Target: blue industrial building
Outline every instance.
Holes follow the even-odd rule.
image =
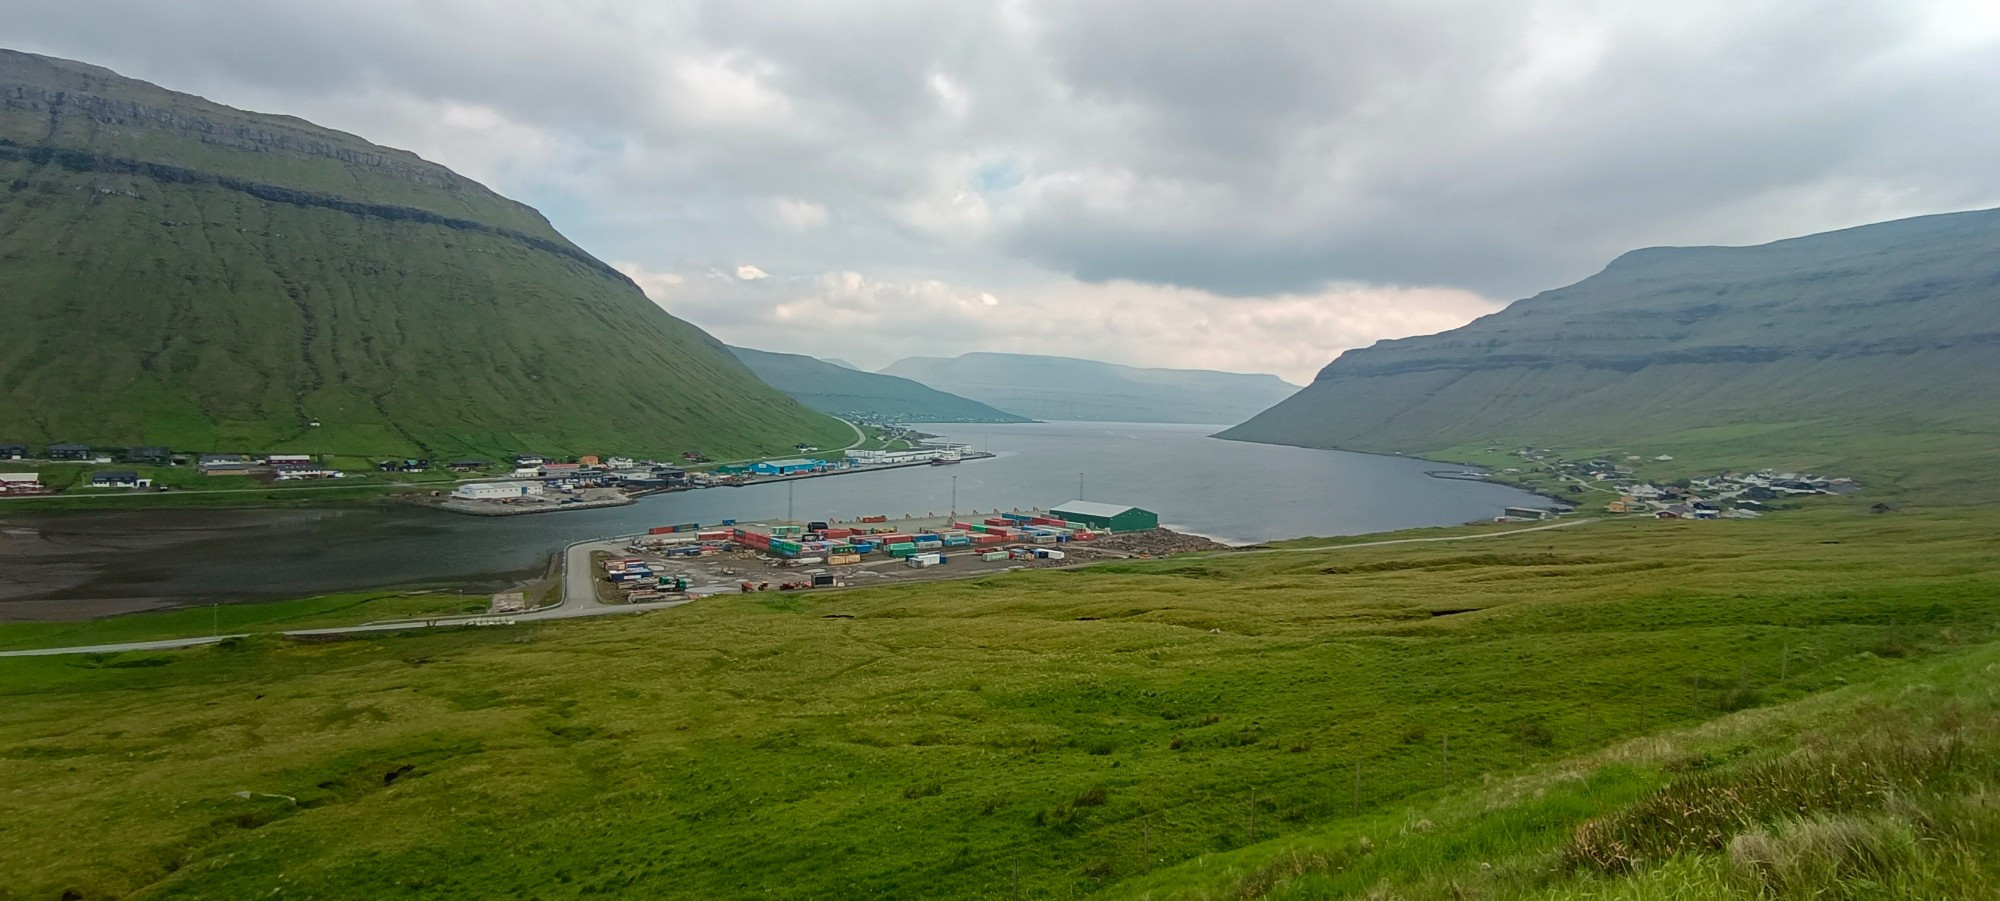
[[[829,468],[829,464],[823,460],[798,458],[754,463],[750,466],[750,472],[757,475],[788,475],[824,471]]]

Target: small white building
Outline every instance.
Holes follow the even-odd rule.
[[[921,447],[907,450],[851,450],[844,452],[847,459],[857,465],[884,465],[928,462],[935,459],[957,460],[962,456],[958,447]]]
[[[540,495],[543,491],[543,486],[536,482],[512,481],[508,482],[478,482],[461,484],[455,488],[453,494],[454,498],[473,500],[499,500]]]

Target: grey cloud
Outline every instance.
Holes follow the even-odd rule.
[[[746,259],[775,272],[896,271],[974,285],[1021,279],[1024,266],[1059,277],[1194,287],[1226,297],[1309,291],[1333,282],[1456,286],[1506,298],[1572,280],[1635,245],[1758,240],[1896,215],[1999,202],[2000,27],[1940,20],[1978,4],[1897,0],[1836,4],[1489,2],[1017,0],[957,4],[915,0],[631,3],[440,0],[434,3],[79,0],[10,11],[10,44],[87,60],[224,101],[294,113],[424,152],[549,209],[561,227],[605,257],[643,260],[657,269],[697,269]],[[440,138],[439,111],[474,106],[547,137],[537,156]],[[780,201],[823,205],[827,222],[807,232],[774,226],[769,210]],[[932,83],[941,74],[960,96],[948,103]]]

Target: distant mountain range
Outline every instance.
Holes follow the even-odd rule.
[[[1236,423],[1273,405],[1299,389],[1268,374],[1242,374],[1202,370],[1148,369],[1064,357],[995,353],[969,353],[954,358],[914,357],[903,359],[881,371],[896,375],[1026,416],[1044,420],[1146,422],[1216,424]]]
[[[836,414],[870,414],[911,422],[1026,422],[1030,420],[979,402],[947,393],[905,378],[861,371],[847,365],[802,355],[769,352],[733,346],[729,349],[761,379],[814,410]]]
[[[1988,435],[2000,434],[2000,210],[1919,217],[1746,247],[1654,248],[1630,252],[1578,284],[1536,295],[1456,330],[1387,342],[1345,353],[1293,398],[1223,434],[1226,438],[1360,450],[1421,452],[1479,443],[1512,442],[1625,446],[1670,441],[1687,447],[1742,441],[1754,436],[1804,452],[1831,440],[1850,447],[1866,442],[1909,459],[1923,442],[1895,441],[1897,434]]]
[[[762,383],[715,339],[652,304],[630,280],[564,238],[538,212],[420,157],[290,117],[241,111],[76,62],[0,50],[0,233],[0,299],[9,332],[0,345],[0,437],[21,441],[164,446],[188,450],[289,450],[372,456],[525,451],[656,454],[698,449],[722,458],[781,452],[799,442],[838,446],[850,430]]]

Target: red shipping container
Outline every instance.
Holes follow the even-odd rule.
[[[653,527],[649,529],[649,534],[657,535],[662,534],[669,534],[675,531],[674,526],[662,526],[660,527]]]
[[[1035,524],[1055,526],[1066,526],[1066,521],[1060,519],[1047,517],[1033,517],[1030,521]]]
[[[1002,518],[989,518],[983,521],[985,525],[992,526],[1010,527],[1014,525],[1014,521]]]
[[[864,516],[859,519],[859,522],[866,523],[883,523],[887,521],[886,515],[875,515],[871,516]]]

